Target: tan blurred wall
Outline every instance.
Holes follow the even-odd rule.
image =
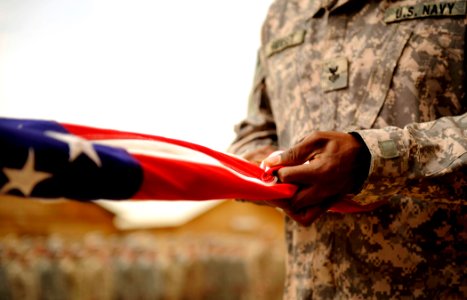
[[[91,232],[95,232],[103,234],[116,234],[136,231],[123,231],[116,228],[113,223],[113,214],[98,205],[91,202],[83,202],[64,200],[39,200],[25,199],[8,196],[0,196],[0,236],[11,234],[46,235],[55,234],[73,237],[79,237]],[[279,212],[269,207],[233,201],[226,201],[181,226],[170,228],[151,228],[137,231],[161,234],[165,235],[216,233],[235,234],[253,236],[257,235],[274,239],[283,239],[283,219]]]

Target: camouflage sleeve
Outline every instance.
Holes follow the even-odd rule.
[[[236,138],[227,151],[243,157],[250,152],[262,146],[277,146],[277,139],[276,128],[269,104],[269,99],[266,90],[264,69],[262,67],[259,57],[258,59],[254,79],[253,87],[249,97],[247,118],[235,126]]]
[[[357,131],[368,147],[372,156],[368,177],[361,192],[353,199],[361,204],[367,204],[386,199],[398,194],[410,194],[420,199],[447,202],[464,202],[467,197],[467,182],[466,178],[467,166],[467,113],[459,116],[441,118],[431,122],[410,124],[403,128],[390,127]]]

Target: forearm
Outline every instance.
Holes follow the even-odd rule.
[[[234,154],[241,156],[246,156],[253,151],[266,146],[270,146],[276,149],[277,147],[277,137],[274,124],[268,122],[264,122],[260,124],[251,123],[248,119],[236,126],[236,138],[227,151]]]
[[[246,157],[258,149],[268,147],[274,150],[277,149],[277,139],[276,126],[270,106],[269,99],[265,82],[265,73],[259,60],[256,69],[253,85],[248,101],[248,113],[246,118],[235,127],[236,138],[231,145],[228,150],[230,152],[240,156]]]
[[[448,194],[451,200],[455,186],[449,186],[449,182],[455,181],[461,187],[453,194],[458,194],[457,198],[465,197],[465,176],[461,176],[466,171],[467,159],[467,114],[458,116],[441,118],[431,122],[410,124],[403,128],[390,127],[357,131],[367,146],[371,154],[371,161],[368,178],[365,183],[361,192],[354,200],[363,204],[367,204],[398,193],[413,193],[417,191],[428,196],[428,191],[420,190],[420,186],[427,188],[431,182],[436,184],[431,196],[443,197]],[[451,178],[445,186],[439,184],[445,181],[443,177]],[[444,190],[449,188],[449,192]]]

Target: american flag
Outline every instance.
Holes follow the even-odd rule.
[[[290,198],[298,187],[288,184],[275,184],[273,175],[238,157],[189,142],[158,136],[60,123],[54,121],[22,119],[0,118],[0,193],[33,198],[65,198],[84,201],[100,199],[117,200],[199,200],[239,198],[253,200],[264,200]]]
[[[193,143],[166,137],[43,120],[0,118],[0,193],[30,198],[51,199],[63,198],[82,201],[89,201],[101,199],[114,200],[185,200],[244,199],[255,201],[286,199],[291,198],[298,189],[295,185],[277,182],[272,170],[267,171],[241,158]],[[366,211],[371,208],[360,206],[354,202],[345,200],[333,204],[329,209],[338,212],[351,212]],[[322,208],[316,207],[316,216],[324,212]]]

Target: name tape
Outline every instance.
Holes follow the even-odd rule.
[[[292,33],[284,37],[276,39],[270,42],[266,45],[265,52],[268,57],[285,49],[294,46],[298,45],[303,43],[306,31],[305,30],[301,30]]]
[[[424,3],[413,5],[402,6],[389,8],[385,11],[384,21],[387,23],[395,22],[403,20],[419,18],[433,17],[450,16],[459,16],[466,15],[466,8],[467,0],[461,1],[453,1],[433,3]]]

